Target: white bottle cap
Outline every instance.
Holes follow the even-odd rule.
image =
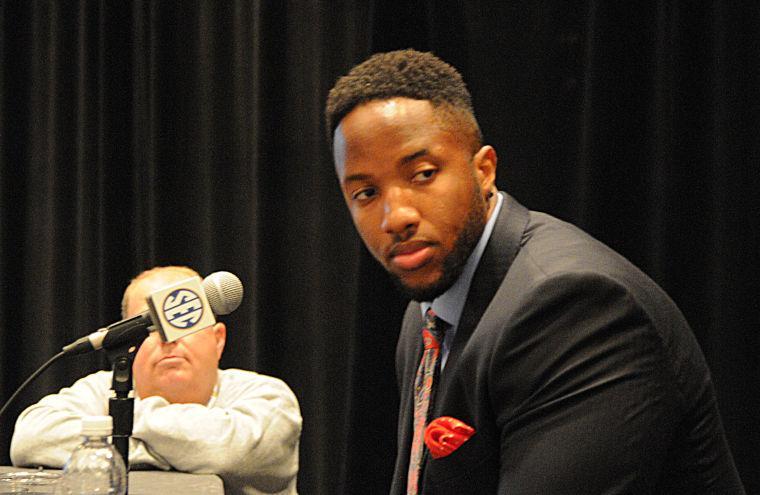
[[[109,414],[104,416],[86,416],[81,419],[81,434],[87,436],[110,436],[112,432],[112,418]]]

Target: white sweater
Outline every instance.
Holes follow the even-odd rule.
[[[298,469],[298,451],[302,420],[296,396],[284,382],[275,378],[237,369],[220,370],[214,394],[206,406],[195,404],[171,404],[161,397],[136,398],[134,404],[134,424],[129,450],[130,466],[149,465],[164,470],[173,469],[184,472],[217,474],[223,479],[226,493],[252,495],[275,493],[285,495],[296,494],[296,477]],[[22,412],[16,423],[11,445],[11,458],[14,465],[62,468],[73,449],[81,442],[80,421],[84,415],[108,415],[108,400],[111,395],[112,372],[100,371],[83,378],[56,394],[49,395]]]

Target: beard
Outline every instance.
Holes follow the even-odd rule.
[[[431,301],[445,292],[454,284],[461,274],[471,253],[479,241],[485,227],[486,221],[487,203],[482,197],[480,188],[476,183],[473,189],[468,212],[466,219],[458,235],[452,250],[445,258],[442,265],[442,273],[438,280],[424,287],[408,287],[398,276],[392,276],[393,283],[408,297],[416,301]]]

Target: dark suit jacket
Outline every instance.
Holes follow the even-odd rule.
[[[673,302],[653,281],[615,252],[578,229],[545,214],[530,212],[507,195],[492,235],[475,274],[429,418],[450,415],[474,427],[476,434],[448,457],[434,459],[426,453],[421,479],[421,493],[432,494],[708,494],[735,494],[743,492],[722,428],[709,372],[700,349],[686,321]],[[397,348],[397,374],[401,396],[398,433],[398,452],[391,494],[405,494],[413,415],[413,380],[421,355],[421,317],[419,304],[412,302],[407,309]]]

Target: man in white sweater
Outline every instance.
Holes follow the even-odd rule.
[[[226,341],[226,326],[219,322],[213,326],[169,343],[163,343],[155,331],[145,340],[136,354],[133,366],[135,399],[134,422],[129,451],[130,465],[195,473],[215,473],[223,479],[226,493],[253,495],[264,494],[295,494],[298,465],[298,449],[302,420],[296,396],[284,382],[275,378],[237,369],[217,369]],[[11,458],[14,465],[61,468],[80,440],[80,421],[83,416],[108,414],[108,400],[111,395],[111,372],[100,371],[83,378],[58,393],[47,396],[21,413],[17,421],[11,445]],[[123,295],[122,316],[127,319],[147,309],[146,296],[152,292],[198,274],[187,267],[168,266],[154,268],[142,273],[132,281]]]

